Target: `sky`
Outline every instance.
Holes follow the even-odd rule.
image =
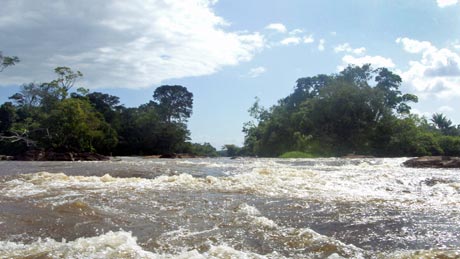
[[[123,104],[129,107],[136,107],[151,100],[155,88],[162,85],[183,85],[194,94],[193,114],[188,123],[192,141],[199,143],[209,142],[219,150],[224,144],[242,145],[244,138],[242,131],[243,124],[251,119],[247,111],[257,96],[263,106],[270,107],[292,92],[297,78],[336,73],[349,64],[359,65],[370,63],[375,67],[386,67],[401,76],[403,80],[401,91],[418,95],[419,103],[412,105],[414,113],[429,117],[435,112],[444,114],[456,124],[460,123],[460,0],[317,0],[97,0],[62,1],[50,0],[0,0],[0,50],[6,56],[18,56],[22,61],[0,73],[0,103],[5,102],[23,83],[51,81],[54,77],[53,68],[60,66],[67,66],[82,72],[84,76],[76,85],[118,96]]]

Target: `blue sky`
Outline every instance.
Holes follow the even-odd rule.
[[[218,148],[229,143],[241,145],[244,137],[241,131],[244,122],[250,120],[247,110],[254,101],[254,97],[259,97],[262,105],[269,107],[292,91],[297,78],[323,73],[328,74],[335,73],[348,64],[372,63],[374,67],[386,66],[403,77],[402,91],[419,95],[420,102],[412,107],[415,113],[428,116],[435,112],[442,112],[456,124],[460,123],[459,103],[460,93],[460,4],[458,0],[350,1],[264,0],[140,0],[124,1],[118,0],[93,2],[89,0],[67,1],[2,0],[0,12],[0,50],[6,55],[15,55],[21,57],[21,63],[0,73],[0,103],[17,91],[20,84],[34,81],[39,82],[52,80],[55,66],[68,66],[83,73],[85,78],[77,83],[94,91],[101,91],[119,96],[122,103],[128,106],[137,106],[151,100],[154,89],[162,84],[181,84],[194,93],[194,112],[188,124],[194,142],[209,142]]]

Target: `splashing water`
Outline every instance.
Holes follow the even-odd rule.
[[[460,210],[460,170],[403,168],[401,164],[405,159],[243,159],[237,160],[219,159],[166,160],[134,158],[123,158],[117,162],[0,162],[0,258],[389,258],[460,258]]]

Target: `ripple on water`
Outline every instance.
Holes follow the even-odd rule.
[[[460,214],[457,208],[460,203],[460,177],[457,170],[429,170],[404,168],[400,166],[402,159],[359,159],[355,160],[331,159],[282,160],[278,159],[208,160],[184,160],[168,161],[132,159],[115,163],[92,163],[91,167],[104,169],[94,175],[74,175],[74,170],[70,173],[43,172],[8,177],[0,181],[0,235],[4,241],[0,245],[0,252],[13,256],[16,252],[22,256],[58,258],[64,254],[78,258],[86,258],[92,254],[117,258],[179,258],[283,258],[341,258],[377,257],[384,258],[453,258],[458,255]],[[72,164],[86,168],[86,163]],[[73,241],[59,241],[61,236]]]

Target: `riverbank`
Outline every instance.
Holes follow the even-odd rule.
[[[9,160],[26,161],[105,161],[110,159],[109,157],[100,154],[89,152],[59,152],[39,150],[29,150],[22,154],[13,157]]]

